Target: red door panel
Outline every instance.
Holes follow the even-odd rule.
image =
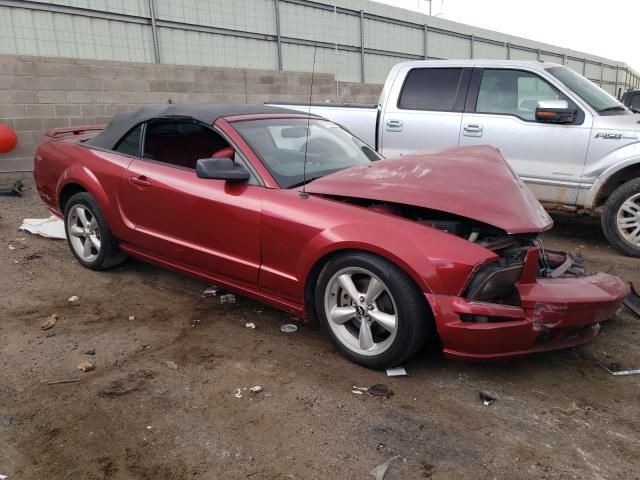
[[[155,162],[137,159],[132,162],[127,172],[121,200],[122,217],[134,228],[134,245],[162,257],[249,284],[257,285],[260,262],[260,225],[262,196],[264,188],[246,184],[235,184],[221,180],[201,179],[197,177],[194,170],[179,168]]]

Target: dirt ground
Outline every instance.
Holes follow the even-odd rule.
[[[394,378],[353,365],[335,353],[316,325],[301,325],[297,333],[283,334],[279,326],[292,320],[290,316],[240,297],[235,305],[199,298],[206,284],[133,260],[120,269],[100,273],[89,271],[74,261],[66,243],[29,235],[16,230],[23,218],[48,216],[31,185],[24,198],[0,198],[0,415],[12,419],[0,424],[0,472],[11,479],[367,479],[374,467],[397,455],[385,479],[574,479],[640,479],[640,377],[613,377],[597,366],[598,360],[640,369],[640,321],[627,311],[605,324],[593,344],[571,350],[538,355],[506,363],[474,364],[445,360],[432,345],[405,366],[411,376]],[[605,270],[613,265],[624,277],[640,284],[640,260],[622,257],[606,244],[596,220],[556,215],[556,228],[544,238],[546,246],[584,252],[589,270]],[[366,386],[384,382],[396,393],[389,399],[354,395],[351,386]],[[39,326],[50,314],[58,314],[57,326],[44,332]],[[75,368],[82,360],[96,363],[96,370],[84,373]],[[498,398],[488,407],[478,399],[481,390]],[[46,382],[78,378],[80,382],[50,385]],[[253,396],[247,388],[260,384],[265,390]],[[245,322],[255,322],[256,329],[244,328]]]

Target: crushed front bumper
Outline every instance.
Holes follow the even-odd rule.
[[[580,277],[566,278],[535,278],[534,269],[525,267],[525,274],[516,286],[520,297],[521,306],[514,306],[470,301],[461,297],[447,295],[425,294],[433,310],[437,328],[447,357],[472,360],[488,360],[525,355],[531,353],[566,348],[586,343],[598,333],[600,323],[612,317],[621,307],[623,299],[629,294],[629,286],[618,277],[603,273]],[[538,252],[532,249],[526,263],[537,262]],[[483,318],[483,322],[465,321],[469,318]]]

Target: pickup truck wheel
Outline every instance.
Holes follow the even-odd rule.
[[[425,342],[432,328],[432,317],[423,295],[407,274],[394,264],[383,258],[371,254],[358,252],[342,255],[329,261],[320,273],[316,288],[316,309],[321,326],[341,354],[354,362],[369,368],[377,369],[397,366],[415,354]]]
[[[67,239],[72,252],[76,258],[83,266],[95,270],[101,270],[115,266],[123,262],[126,258],[124,254],[119,251],[116,240],[111,233],[100,209],[94,199],[89,193],[82,192],[72,196],[67,202],[65,208],[64,220]]]
[[[603,231],[608,241],[618,250],[626,255],[636,257],[640,257],[640,179],[635,179],[618,187],[610,196],[605,204],[601,220]]]

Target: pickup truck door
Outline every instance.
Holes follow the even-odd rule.
[[[176,121],[158,125],[155,134],[151,136],[149,124],[145,128],[144,153],[152,150],[154,141],[161,142],[154,150],[153,158],[137,158],[132,161],[126,173],[120,197],[121,213],[126,223],[133,229],[131,243],[142,250],[179,265],[246,284],[257,286],[260,261],[260,231],[262,196],[265,189],[254,182],[234,184],[223,180],[197,178],[194,168],[196,157],[204,157],[204,153],[194,154],[193,150],[204,144],[201,133],[188,139],[180,129],[180,124]],[[212,130],[201,126],[212,134],[222,138]],[[215,152],[206,150],[209,157]],[[182,164],[171,163],[173,158]]]
[[[518,69],[500,68],[482,69],[476,68],[473,74],[463,116],[460,142],[460,146],[487,144],[498,148],[513,169],[528,185],[539,200],[564,204],[576,204],[591,131],[592,117],[550,82],[536,73]],[[575,124],[561,124],[539,123],[534,120],[537,101],[564,99],[579,110]]]
[[[397,79],[404,79],[404,83],[397,80],[392,86],[382,115],[380,127],[380,153],[387,157],[402,155],[418,151],[425,151],[458,146],[463,109],[472,69],[468,68],[439,68],[435,67],[417,68],[406,67],[398,72]]]

